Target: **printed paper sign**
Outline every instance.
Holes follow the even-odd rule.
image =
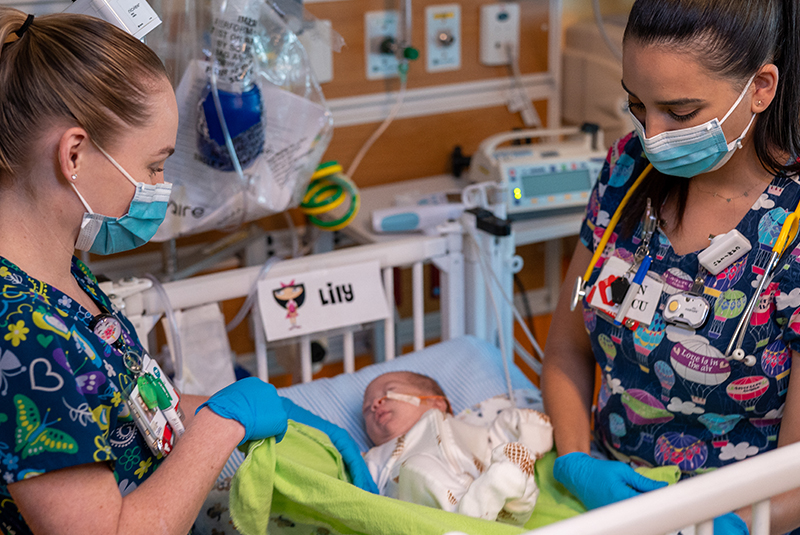
[[[611,257],[605,263],[597,280],[590,291],[588,298],[589,304],[593,307],[607,313],[612,317],[616,316],[619,306],[611,300],[610,284],[616,279],[624,276],[630,267],[628,263],[616,257]],[[660,299],[663,283],[657,281],[648,275],[644,278],[637,297],[633,302],[626,316],[628,318],[646,325],[650,324]]]
[[[387,318],[389,314],[381,278],[380,266],[377,261],[304,273],[299,275],[265,279],[258,283],[258,299],[265,331],[269,342]]]

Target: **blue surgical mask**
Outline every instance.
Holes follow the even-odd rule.
[[[663,132],[650,138],[645,138],[645,129],[638,119],[631,113],[634,127],[643,145],[645,155],[657,170],[665,174],[689,178],[704,173],[714,171],[722,167],[730,158],[737,148],[741,148],[741,141],[745,137],[757,114],[752,114],[751,120],[738,138],[728,144],[721,126],[741,102],[754,79],[755,74],[748,82],[740,95],[721,121],[715,118],[703,124],[687,128]]]
[[[148,242],[155,234],[166,215],[172,184],[164,183],[153,185],[135,181],[105,150],[95,145],[116,168],[135,186],[136,190],[127,213],[119,218],[105,216],[94,212],[72,182],[69,183],[87,210],[83,217],[81,228],[75,247],[94,254],[105,255],[131,250]]]

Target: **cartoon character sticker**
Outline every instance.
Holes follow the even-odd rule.
[[[295,284],[293,280],[286,284],[281,283],[281,288],[273,290],[273,296],[278,304],[287,310],[286,318],[290,321],[290,330],[301,328],[297,323],[298,310],[304,302],[305,298],[305,291],[304,284]]]

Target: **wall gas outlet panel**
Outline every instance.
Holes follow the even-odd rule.
[[[426,71],[431,72],[457,70],[461,68],[461,10],[458,4],[429,6],[426,9]]]
[[[366,64],[366,76],[368,80],[376,80],[397,77],[399,76],[398,68],[399,63],[395,52],[398,40],[399,18],[399,12],[395,10],[365,12],[365,42]]]
[[[507,44],[511,47],[513,55],[517,57],[519,53],[520,13],[519,3],[501,3],[489,4],[481,6],[480,21],[480,60],[482,64],[491,66],[498,65],[506,65],[510,64],[507,48]]]

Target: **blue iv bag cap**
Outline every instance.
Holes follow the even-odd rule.
[[[218,93],[223,115],[239,161],[242,168],[246,168],[263,152],[265,140],[265,120],[260,90],[256,84],[243,93],[219,90]],[[225,138],[213,97],[210,83],[204,91],[204,95],[199,104],[201,111],[198,115],[198,150],[201,160],[210,167],[224,171],[234,171],[232,158],[225,143]]]

